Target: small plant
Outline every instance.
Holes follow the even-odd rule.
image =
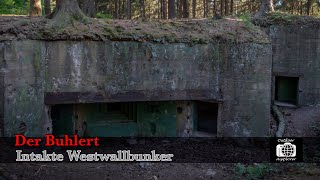
[[[252,22],[252,19],[250,14],[248,13],[246,13],[239,16],[239,17],[244,23],[246,27],[252,29],[256,30],[257,29],[257,25],[256,27]]]
[[[111,19],[114,17],[112,15],[105,13],[98,12],[96,15],[97,18],[102,19]]]
[[[239,17],[244,23],[249,24],[251,23],[251,18],[250,14],[246,13],[239,16],[241,17]]]
[[[237,177],[234,178],[237,179],[246,179],[250,180],[255,179],[262,179],[266,177],[272,170],[271,166],[267,164],[259,164],[247,165],[247,166],[243,164],[237,164],[234,169],[234,173]]]

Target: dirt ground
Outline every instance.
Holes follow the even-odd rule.
[[[115,180],[122,179],[126,180],[137,179],[149,180],[172,179],[200,180],[205,179],[250,179],[256,174],[240,174],[235,170],[237,165],[235,164],[183,164],[179,163],[175,164],[171,163],[139,163],[127,164],[123,163],[115,164],[80,163],[74,164],[67,163],[61,164],[49,164],[27,163],[22,164],[0,164],[0,179],[11,179],[15,180],[19,179],[44,179],[48,180],[53,179],[68,179],[72,180],[85,179],[117,179]],[[264,178],[269,179],[319,179],[320,175],[320,168],[312,164],[298,164],[282,166],[274,164],[269,166],[272,168],[277,169],[269,171]],[[256,177],[256,179],[260,179],[262,177]]]
[[[320,122],[320,106],[307,106],[309,107],[291,108],[280,108],[283,113],[285,118],[286,124],[286,129],[284,135],[284,136],[299,137],[313,137],[317,135],[313,130],[312,127],[315,123],[316,121]]]

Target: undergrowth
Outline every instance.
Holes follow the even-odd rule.
[[[234,175],[236,176],[233,178],[237,180],[244,179],[248,180],[263,179],[265,178],[272,172],[276,170],[269,164],[255,164],[251,165],[237,164],[234,169]]]

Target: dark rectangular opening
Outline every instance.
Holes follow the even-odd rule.
[[[91,128],[100,127],[107,127],[114,123],[131,123],[137,121],[137,104],[132,102],[126,103],[105,103],[83,104],[67,104],[57,105],[51,106],[51,116],[53,128],[53,135],[72,134],[78,134],[85,137],[85,132],[87,128],[91,126]]]
[[[203,102],[197,102],[197,121],[196,125],[197,127],[197,131],[203,132],[211,134],[217,134],[217,127],[218,109],[218,105],[217,103]]]
[[[290,77],[280,76],[276,76],[275,79],[275,99],[277,102],[284,103],[292,104],[297,105],[298,101],[298,88],[299,78],[297,77]]]

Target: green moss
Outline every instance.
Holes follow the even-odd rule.
[[[275,11],[277,12],[273,12],[268,15],[268,19],[272,20],[273,22],[284,23],[290,23],[294,21],[298,16],[287,13],[281,12]]]
[[[108,35],[112,37],[116,37],[118,34],[118,33],[114,28],[107,26],[108,27],[104,27],[104,31],[108,33]]]
[[[119,33],[123,33],[125,29],[124,27],[120,26],[115,26],[115,30]]]

